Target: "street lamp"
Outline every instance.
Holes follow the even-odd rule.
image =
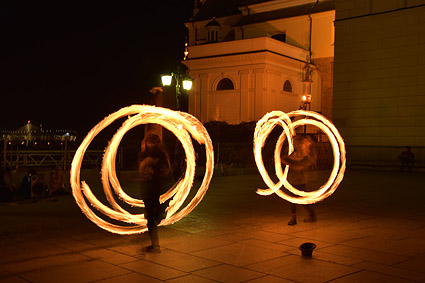
[[[304,94],[302,97],[302,99],[300,109],[305,110],[310,110],[311,99],[311,95],[309,94]],[[306,134],[307,130],[307,125],[304,125],[304,134]],[[308,118],[306,115],[306,119]]]
[[[312,78],[312,73],[315,67],[309,64],[306,64],[303,69],[303,79],[302,81],[304,85],[304,92],[302,98],[300,109],[306,110],[310,110],[311,98],[311,86],[313,81]]]
[[[186,77],[183,81],[183,89],[187,90],[188,92],[192,87],[192,80],[189,79],[191,78]]]
[[[307,94],[302,96],[302,103],[301,101],[302,105],[301,108],[304,110],[310,110],[311,97],[312,96]]]
[[[161,79],[163,86],[170,86],[172,81],[172,75],[163,75],[162,74]]]
[[[177,110],[180,111],[188,112],[188,103],[187,94],[180,90],[182,89],[187,93],[192,87],[192,82],[191,78],[185,75],[183,71],[179,67],[176,73],[166,74],[161,76],[162,85],[166,91],[164,92],[165,96],[164,106],[175,110],[174,106],[176,106]],[[174,170],[177,175],[182,171],[183,158],[184,154],[181,147],[178,140],[166,135],[165,138],[169,147],[169,152],[173,154],[170,157],[170,161],[173,165]],[[175,98],[170,94],[174,91],[170,91],[169,87],[173,84],[173,77],[175,81]]]
[[[187,111],[187,109],[182,109],[181,105],[182,99],[182,94],[181,89],[182,87],[185,91],[189,91],[192,87],[192,81],[190,77],[184,77],[181,75],[177,73],[171,73],[171,75],[167,74],[161,76],[162,85],[165,86],[171,86],[173,78],[175,79],[176,85],[176,95],[177,109],[180,110]]]

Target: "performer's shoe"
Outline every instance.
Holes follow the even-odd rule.
[[[318,221],[317,220],[316,216],[312,215],[314,216],[310,216],[309,218],[304,219],[304,222],[309,223],[314,222]]]
[[[288,223],[288,225],[293,226],[291,225],[296,225],[297,223],[297,221],[295,217],[293,217],[293,219],[292,217]]]
[[[151,245],[146,247],[142,250],[145,252],[152,253],[161,253],[161,251],[160,246],[155,246]]]

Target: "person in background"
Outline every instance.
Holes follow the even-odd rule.
[[[49,196],[56,195],[63,195],[68,194],[68,193],[65,187],[65,179],[62,173],[60,166],[56,165],[54,171],[50,173],[49,192]]]
[[[415,161],[415,157],[412,151],[410,146],[406,146],[405,150],[403,151],[399,157],[399,159],[401,162],[401,166],[400,171],[403,171],[405,166],[406,168],[407,166],[408,171],[411,171],[414,163]]]
[[[308,136],[299,134],[294,137],[294,151],[290,156],[286,155],[282,157],[282,162],[286,165],[290,166],[288,177],[288,182],[292,184],[296,188],[300,190],[305,190],[307,183],[305,171],[309,170],[316,162],[316,158],[312,151],[313,140]],[[316,215],[314,211],[310,205],[303,205],[309,216],[309,218],[305,219],[305,222],[316,222]],[[297,225],[297,220],[296,215],[297,205],[291,202],[291,218],[287,225]]]
[[[162,188],[170,174],[170,160],[168,154],[163,148],[162,142],[160,136],[157,134],[152,132],[148,132],[142,141],[141,146],[141,150],[138,155],[139,173],[140,178],[141,194],[145,207],[145,217],[147,220],[148,233],[151,241],[151,245],[145,248],[144,251],[157,253],[161,252],[160,248],[158,232],[157,226],[164,217],[165,210],[162,208],[159,202],[159,198],[161,194]]]
[[[6,168],[4,169],[0,167],[0,202],[5,202],[12,201],[13,197],[14,187],[12,183],[12,180],[10,168]]]
[[[44,174],[36,174],[31,176],[31,198],[34,199],[40,199],[47,196],[47,190],[48,188],[46,184],[45,183]]]
[[[31,168],[28,171],[28,172],[23,178],[20,186],[18,190],[17,191],[17,196],[18,198],[29,199],[31,198],[32,186],[33,183],[35,182],[32,180],[37,178],[37,173],[35,169]]]

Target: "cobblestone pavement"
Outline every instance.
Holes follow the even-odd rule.
[[[275,195],[269,196],[260,196],[255,193],[256,188],[265,186],[257,174],[246,175],[215,176],[203,200],[193,212],[179,222],[159,229],[162,251],[158,254],[146,254],[142,250],[149,242],[146,234],[126,236],[112,234],[99,228],[85,217],[71,196],[54,197],[35,202],[0,204],[0,282],[222,282],[425,282],[425,172],[404,172],[357,169],[348,171],[340,186],[332,196],[320,203],[313,205],[319,221],[305,224],[302,220],[307,214],[301,207],[298,211],[298,225],[288,227],[289,213],[289,204]],[[304,242],[313,242],[317,246],[311,258],[303,257],[298,247]],[[122,172],[121,178],[131,180],[131,173]]]

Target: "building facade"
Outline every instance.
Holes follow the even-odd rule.
[[[398,156],[405,146],[411,146],[417,161],[425,161],[425,75],[424,71],[425,65],[425,1],[377,0],[338,0],[336,2],[335,39],[334,114],[334,122],[346,141],[348,158],[351,163],[370,161],[391,161],[398,162]]]
[[[274,110],[280,110],[286,112],[299,109],[304,95],[311,99],[308,108],[332,119],[335,1],[297,0],[240,0],[205,0],[196,2],[194,17],[185,25],[189,30],[187,56],[183,62],[189,69],[189,75],[195,81],[189,96],[189,112],[198,118],[201,122],[216,121],[224,121],[230,124],[259,120],[265,113]]]

